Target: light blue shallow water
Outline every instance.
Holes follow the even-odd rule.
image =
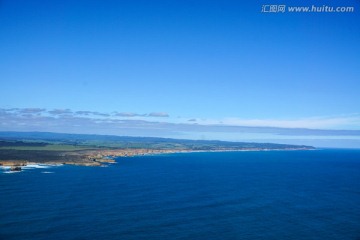
[[[118,158],[118,163],[105,168],[64,166],[46,169],[33,169],[13,174],[0,173],[0,239],[188,239],[347,239],[360,239],[360,150],[336,150],[311,151],[229,152],[221,153],[194,153],[124,158]]]

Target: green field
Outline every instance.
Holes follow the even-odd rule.
[[[56,144],[49,144],[51,145],[39,146],[4,146],[0,147],[0,150],[34,150],[53,151],[72,151],[81,150],[94,149],[94,147],[78,146],[74,145]]]

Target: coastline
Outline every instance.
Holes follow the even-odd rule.
[[[31,159],[27,160],[23,159],[20,160],[16,159],[0,160],[0,167],[5,168],[10,168],[10,171],[21,171],[23,167],[31,165],[57,166],[66,165],[85,166],[100,167],[108,164],[112,164],[116,163],[115,158],[122,157],[131,157],[146,156],[166,154],[192,153],[219,152],[238,152],[261,151],[301,151],[314,150],[313,148],[303,147],[297,148],[283,148],[275,149],[265,148],[252,148],[230,149],[211,149],[205,150],[183,149],[113,149],[91,150],[81,151],[66,153],[60,156],[59,159],[45,160],[40,161],[35,159]]]

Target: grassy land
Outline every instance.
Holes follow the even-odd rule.
[[[27,150],[29,151],[34,150],[40,151],[38,150],[47,151],[72,151],[83,150],[94,149],[94,147],[86,146],[69,145],[63,144],[50,144],[52,145],[38,146],[6,146],[0,147],[0,150]]]

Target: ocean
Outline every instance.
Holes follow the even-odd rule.
[[[119,239],[123,240],[138,239],[154,240],[167,239],[263,239],[271,240],[288,239],[300,240],[331,239],[360,239],[360,150],[323,149],[310,151],[215,152],[209,153],[184,153],[122,158],[117,158],[117,163],[102,167],[57,166],[31,166],[21,172],[8,174],[1,170],[0,175],[0,240],[79,239]]]

